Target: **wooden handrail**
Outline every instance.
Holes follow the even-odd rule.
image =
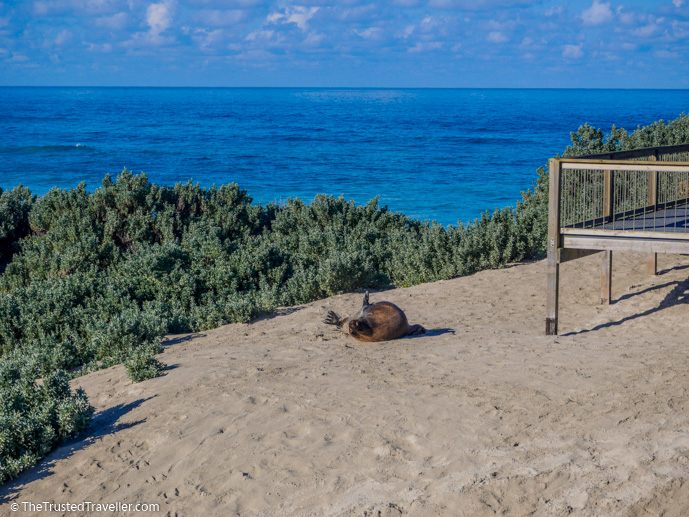
[[[615,160],[594,159],[572,158],[561,158],[555,159],[562,164],[562,168],[585,170],[623,170],[646,171],[653,171],[662,169],[674,172],[684,172],[689,171],[689,162],[651,161]]]
[[[654,156],[658,157],[661,154],[668,154],[678,152],[689,151],[689,144],[681,144],[677,145],[641,148],[632,150],[618,151],[582,156],[577,158],[592,159],[623,159],[634,158],[644,156]]]

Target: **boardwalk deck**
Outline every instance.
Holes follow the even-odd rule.
[[[647,272],[657,274],[657,253],[672,253],[689,254],[689,145],[642,149],[574,159],[551,159],[549,166],[550,178],[547,261],[546,335],[556,335],[558,331],[559,293],[559,267],[561,263],[603,251],[601,263],[601,303],[610,303],[613,251],[631,251],[648,253]]]
[[[689,206],[685,205],[678,207],[674,207],[646,213],[625,219],[611,222],[600,222],[591,226],[586,231],[591,230],[598,231],[602,230],[619,231],[637,231],[663,233],[677,233],[686,234],[689,239]],[[567,233],[571,230],[578,230],[577,225],[571,225],[561,228],[562,233]]]

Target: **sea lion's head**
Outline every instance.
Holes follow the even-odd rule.
[[[372,336],[373,332],[372,328],[362,319],[354,319],[349,321],[349,333],[352,337],[356,338],[359,336],[365,336],[369,337]]]

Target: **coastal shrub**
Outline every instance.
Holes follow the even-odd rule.
[[[137,383],[157,376],[161,374],[167,366],[156,358],[156,355],[164,352],[159,337],[156,341],[148,345],[135,348],[129,353],[124,361],[124,364],[129,377],[133,382]]]
[[[685,144],[689,142],[689,115],[682,113],[678,118],[666,123],[662,119],[644,127],[638,126],[631,134],[622,128],[618,128],[613,125],[610,133],[606,135],[602,129],[585,124],[575,132],[570,133],[572,142],[563,153],[563,157],[573,157],[586,155],[629,150],[650,147]]]
[[[38,371],[31,359],[24,354],[12,354],[7,355],[0,364],[0,484],[12,478],[33,465],[57,445],[65,440],[75,436],[90,423],[93,409],[88,403],[85,393],[80,388],[73,394],[69,386],[69,375],[63,370],[56,370],[44,378],[40,384],[36,380]]]
[[[0,187],[0,264],[4,264],[9,261],[16,250],[15,245],[16,242],[29,234],[30,229],[29,224],[29,215],[36,197],[31,194],[30,190],[20,185],[6,192]]]
[[[245,322],[275,311],[276,307],[305,303],[328,296],[364,288],[411,285],[450,278],[545,255],[547,234],[548,170],[541,167],[531,190],[524,191],[516,206],[484,212],[473,221],[448,228],[431,221],[417,221],[379,206],[377,197],[364,205],[320,194],[310,204],[294,198],[279,206],[254,204],[248,193],[234,184],[205,188],[190,182],[162,187],[126,170],[114,178],[107,174],[100,188],[88,193],[83,183],[72,189],[54,189],[39,198],[22,186],[0,193],[0,401],[2,409],[0,424],[0,481],[15,475],[61,441],[86,426],[92,410],[83,392],[70,393],[66,379],[121,362],[134,383],[161,374],[166,366],[155,357],[162,351],[161,338],[167,333],[196,332],[228,323]],[[610,135],[586,124],[573,133],[565,157],[650,146],[689,142],[689,117],[683,115],[667,124],[661,121],[629,133],[613,126]]]

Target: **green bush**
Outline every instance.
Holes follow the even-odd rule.
[[[4,191],[0,187],[0,264],[4,264],[10,260],[15,250],[15,243],[29,234],[30,229],[29,224],[29,215],[36,197],[31,194],[30,190],[20,185],[9,191]]]
[[[564,157],[572,157],[651,147],[685,144],[689,142],[689,116],[683,112],[678,118],[666,123],[662,119],[644,127],[639,126],[631,134],[622,128],[618,128],[613,125],[610,133],[606,135],[602,129],[593,127],[586,124],[580,127],[577,132],[571,132],[572,145],[567,147],[564,153]]]
[[[167,366],[156,358],[156,355],[163,352],[163,348],[160,343],[160,338],[153,343],[145,346],[133,348],[124,361],[124,364],[129,377],[133,382],[137,383],[158,376],[164,371]]]
[[[0,484],[12,478],[31,466],[61,442],[76,435],[89,424],[93,411],[84,392],[80,389],[72,394],[69,387],[69,375],[63,370],[56,370],[43,379],[40,384],[35,380],[38,372],[30,358],[23,354],[11,354],[5,357],[0,364]]]

